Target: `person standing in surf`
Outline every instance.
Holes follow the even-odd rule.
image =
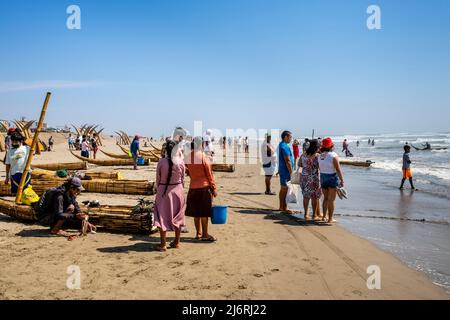
[[[412,161],[410,159],[410,151],[411,147],[409,145],[405,145],[404,148],[403,161],[402,170],[403,176],[399,190],[403,190],[404,188],[404,184],[406,180],[407,179],[408,179],[412,190],[415,191],[419,191],[414,186],[413,182],[413,178],[411,170],[411,165]]]
[[[320,180],[323,196],[323,221],[327,221],[329,225],[335,222],[333,217],[335,206],[335,201],[338,187],[344,187],[344,180],[337,153],[333,151],[334,144],[331,138],[327,137],[322,140],[321,145],[321,153],[319,157]]]

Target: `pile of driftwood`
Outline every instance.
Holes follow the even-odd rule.
[[[103,229],[123,232],[142,233],[148,233],[151,231],[153,220],[151,213],[134,214],[132,206],[101,206],[97,208],[91,208],[81,205],[82,212],[89,215],[89,221],[98,227]],[[34,209],[30,206],[18,205],[11,201],[0,198],[0,212],[17,219],[28,222],[37,222],[37,218]]]

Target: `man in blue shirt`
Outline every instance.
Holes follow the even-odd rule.
[[[289,146],[292,140],[292,133],[289,131],[283,131],[281,137],[282,141],[280,143],[278,148],[278,152],[279,166],[278,171],[280,179],[280,183],[281,187],[279,195],[280,207],[279,211],[287,211],[286,197],[288,191],[287,182],[291,180],[291,175],[293,171],[294,165],[294,160],[291,148]]]
[[[134,161],[134,170],[137,170],[137,160],[139,156],[139,141],[140,137],[137,135],[136,135],[133,140],[130,146],[130,150],[132,157]]]

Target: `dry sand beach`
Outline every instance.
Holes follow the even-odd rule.
[[[186,218],[189,233],[182,235],[181,249],[171,249],[164,253],[153,251],[152,246],[160,241],[157,234],[150,236],[102,232],[69,242],[66,238],[50,236],[46,227],[24,224],[0,213],[0,299],[449,299],[450,295],[430,281],[426,275],[409,268],[392,255],[379,249],[375,245],[352,234],[339,226],[306,225],[292,217],[272,211],[278,206],[278,196],[267,196],[262,193],[264,177],[260,175],[260,165],[237,165],[235,173],[215,173],[220,194],[217,202],[228,206],[228,224],[211,226],[211,233],[219,239],[212,244],[195,241],[195,230],[192,219]],[[75,158],[68,152],[65,139],[59,135],[53,135],[56,139],[55,152],[45,153],[35,158],[34,163],[63,162],[75,162]],[[140,196],[96,194],[81,194],[79,201],[96,199],[105,204],[119,204],[134,205]],[[155,179],[154,164],[134,172],[128,167],[119,168],[127,179]],[[81,290],[70,290],[66,287],[67,269],[72,264],[81,268]],[[381,290],[368,290],[366,283],[369,275],[365,272],[370,264],[381,267]],[[104,149],[112,152],[121,153],[113,138],[106,138]],[[0,180],[4,180],[5,170],[1,165]],[[274,191],[279,189],[279,181],[274,178]],[[107,157],[99,153],[99,158]]]

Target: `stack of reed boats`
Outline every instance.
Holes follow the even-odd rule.
[[[101,229],[129,233],[150,233],[152,226],[152,218],[150,214],[142,214],[136,215],[132,213],[133,207],[129,206],[101,206],[97,208],[91,208],[81,205],[82,212],[89,215],[89,221]],[[30,206],[16,204],[12,201],[0,198],[0,212],[16,219],[27,222],[37,222],[37,218],[34,209]]]
[[[82,171],[85,175],[93,179],[98,179],[119,180],[123,180],[123,175],[121,171],[113,170],[97,170],[93,169],[93,170]],[[34,168],[31,175],[32,179],[47,179],[58,178],[55,171]]]
[[[125,180],[120,172],[108,170],[110,171],[87,171],[85,174],[93,179],[91,180],[81,180],[83,186],[86,190],[84,192],[99,193],[126,194],[135,195],[153,195],[155,192],[155,184],[153,181],[143,180]],[[34,191],[39,195],[43,194],[47,189],[56,187],[61,185],[68,179],[57,177],[54,172],[48,170],[36,169],[31,173],[32,180],[31,184]],[[10,185],[0,184],[0,196],[11,196]]]
[[[130,195],[151,195],[155,194],[155,184],[153,181],[143,180],[118,180],[96,179],[91,180],[81,180],[86,192],[93,193],[129,194]],[[63,178],[54,178],[50,179],[32,179],[31,185],[34,191],[39,195],[41,195],[48,189],[60,186],[67,180]],[[0,184],[0,196],[11,196],[10,185]]]

